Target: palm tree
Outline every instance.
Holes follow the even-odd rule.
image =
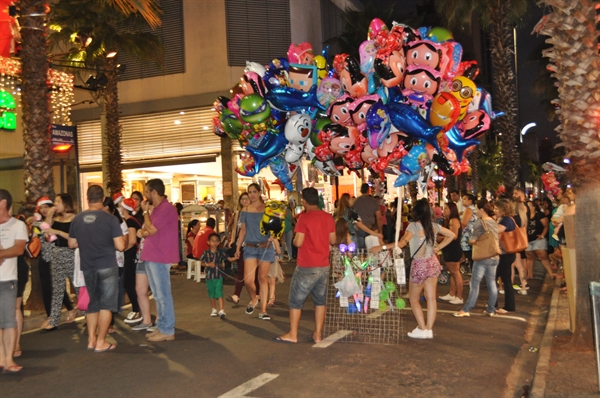
[[[473,15],[478,17],[482,27],[489,29],[491,45],[491,59],[494,71],[493,76],[494,90],[494,108],[500,109],[505,112],[505,116],[494,121],[494,130],[502,133],[502,151],[504,182],[507,187],[514,187],[518,181],[519,171],[519,155],[516,148],[517,138],[519,134],[516,121],[516,87],[515,78],[512,67],[513,52],[513,29],[515,25],[527,10],[528,0],[435,0],[435,5],[438,12],[447,22],[449,27],[461,27],[470,26]]]
[[[593,349],[592,323],[588,282],[600,280],[600,258],[597,251],[600,246],[600,231],[597,227],[600,221],[600,177],[598,173],[600,166],[600,133],[600,60],[596,42],[598,33],[595,28],[594,2],[579,0],[567,2],[552,0],[544,0],[540,2],[550,10],[536,26],[537,32],[551,37],[545,41],[553,45],[551,49],[544,51],[544,55],[550,59],[549,69],[553,71],[553,77],[558,81],[559,103],[560,109],[556,111],[560,124],[557,130],[563,145],[571,162],[567,172],[577,196],[577,209],[575,217],[576,280],[574,290],[576,292],[575,305],[577,309],[572,344],[576,349]]]
[[[31,210],[35,205],[35,201],[42,196],[54,197],[54,183],[52,171],[53,154],[51,150],[49,137],[50,121],[48,88],[46,80],[48,68],[47,53],[47,40],[45,29],[47,7],[45,1],[37,0],[22,0],[20,4],[21,16],[19,20],[21,27],[22,46],[21,55],[22,62],[21,83],[22,92],[21,101],[23,112],[23,136],[25,147],[24,161],[25,205]]]
[[[490,190],[488,191],[496,192],[503,182],[502,165],[502,155],[500,146],[492,140],[487,140],[476,149],[479,151],[477,166],[478,174],[478,184],[483,197],[485,197],[485,191]]]
[[[121,145],[121,132],[119,123],[118,100],[118,51],[125,51],[143,60],[152,60],[161,65],[163,50],[159,37],[152,33],[143,31],[143,20],[138,13],[123,14],[112,2],[97,3],[84,0],[60,0],[53,7],[51,16],[53,29],[50,35],[52,49],[66,50],[66,57],[64,65],[77,69],[82,67],[96,70],[106,76],[106,86],[100,88],[106,120],[104,135],[106,150],[103,161],[107,169],[106,187],[110,194],[119,192],[123,189]]]

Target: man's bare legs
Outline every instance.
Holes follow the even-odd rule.
[[[298,328],[302,310],[298,309],[294,309],[290,308],[289,313],[290,311],[290,331],[287,333],[279,337],[282,340],[297,343],[298,339]],[[315,308],[315,317],[316,315],[316,307]]]
[[[19,357],[22,353],[20,345],[20,339],[23,329],[24,318],[23,317],[23,313],[21,309],[22,305],[23,298],[19,296],[16,300],[16,310],[17,328],[15,340],[15,346],[13,355]]]
[[[316,344],[322,341],[322,333],[325,320],[326,312],[326,306],[315,306],[315,331],[312,337]]]
[[[112,312],[108,310],[101,310],[97,313],[87,313],[86,317],[88,332],[88,349],[104,350],[110,347],[110,343],[106,342],[106,337],[112,317]]]
[[[7,328],[5,329],[0,329],[0,365],[5,369],[12,369],[12,371],[18,371],[23,368],[16,364],[13,359],[13,354],[15,346],[17,328]]]

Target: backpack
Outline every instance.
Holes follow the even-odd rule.
[[[39,237],[35,234],[31,234],[28,241],[25,246],[25,253],[24,251],[25,256],[31,259],[35,259],[36,258],[40,255],[41,249],[41,241]]]

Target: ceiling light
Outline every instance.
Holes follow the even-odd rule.
[[[181,123],[181,121],[179,120],[175,120],[174,123],[176,125],[180,125]]]

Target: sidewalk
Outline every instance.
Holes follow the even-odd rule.
[[[536,367],[531,393],[531,397],[537,398],[574,397],[600,397],[595,351],[583,352],[578,352],[570,349],[569,344],[571,333],[569,329],[570,323],[567,293],[561,292],[557,283],[554,287],[549,315],[544,335],[540,347],[538,363]]]

